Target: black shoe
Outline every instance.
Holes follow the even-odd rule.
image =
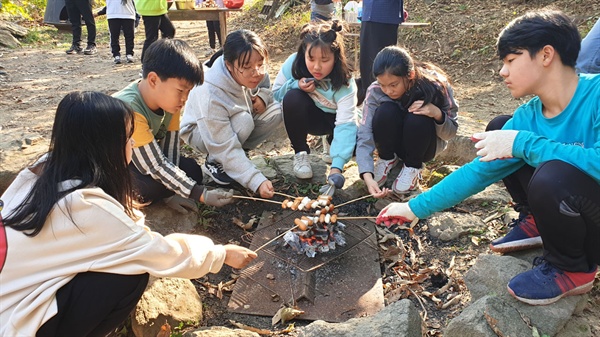
[[[79,46],[74,44],[65,52],[68,54],[79,54],[83,52],[83,49]]]
[[[212,179],[212,180],[221,185],[228,185],[235,181],[226,174],[221,165],[222,164],[209,162],[207,161],[202,167],[202,171]]]
[[[87,46],[83,51],[85,55],[93,55],[97,53],[97,49],[95,45],[91,45],[91,44]]]

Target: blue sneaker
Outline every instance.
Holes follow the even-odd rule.
[[[522,215],[508,226],[513,227],[504,237],[494,240],[490,244],[490,249],[495,252],[504,253],[540,247],[542,246],[542,240],[538,231],[533,215],[529,214],[525,215]]]
[[[206,161],[202,168],[203,173],[209,176],[212,180],[221,185],[228,185],[235,181],[225,173],[223,169],[221,164],[216,162],[210,162]]]
[[[531,270],[521,273],[510,280],[507,287],[510,294],[520,301],[533,305],[545,305],[553,303],[564,297],[583,294],[588,292],[592,289],[597,270],[597,265],[587,272],[569,272],[558,269],[541,257],[537,257],[533,262],[534,266]]]

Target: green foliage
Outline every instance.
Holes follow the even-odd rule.
[[[19,21],[37,21],[44,17],[43,16],[46,6],[46,0],[1,0],[2,6],[1,11],[9,16],[12,20]]]
[[[214,220],[213,217],[214,215],[218,214],[218,213],[214,207],[202,203],[198,203],[199,215],[197,223],[197,225],[202,227],[204,229],[211,227]]]

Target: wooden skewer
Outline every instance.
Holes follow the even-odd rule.
[[[243,196],[233,195],[233,198],[245,199],[249,199],[251,200],[268,202],[273,203],[280,205],[281,205],[281,202],[277,201],[270,200],[261,198],[249,197]]]
[[[369,194],[370,195],[365,195],[365,196],[354,199],[343,203],[335,206],[338,207],[338,208],[347,204],[364,199],[371,197],[373,196]]]
[[[296,197],[283,193],[279,192],[274,192],[274,194],[280,195],[288,198],[295,199]]]
[[[368,219],[377,218],[377,216],[359,216],[355,217],[337,217],[337,220],[346,220],[363,219]]]
[[[262,249],[273,242],[274,241],[285,235],[287,233],[299,227],[297,225],[285,231],[279,235],[268,241],[266,243],[254,250],[255,253]]]

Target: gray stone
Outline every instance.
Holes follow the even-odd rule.
[[[167,235],[173,233],[193,233],[198,221],[198,214],[190,211],[186,214],[182,214],[170,208],[162,201],[158,201],[142,209],[146,216],[146,225],[155,231],[163,235]]]
[[[522,319],[518,311],[499,298],[494,296],[486,296],[481,298],[462,311],[460,315],[451,320],[444,332],[444,337],[486,337],[509,336],[532,336],[532,330]],[[498,331],[498,333],[493,332]]]
[[[3,46],[14,49],[15,48],[19,47],[21,44],[9,31],[0,29],[0,45]]]
[[[439,161],[450,162],[458,165],[462,165],[473,160],[476,156],[476,150],[470,137],[475,133],[485,131],[485,124],[479,122],[471,118],[459,115],[458,119],[459,127],[456,136],[448,142],[447,148],[436,156],[436,160]]]
[[[255,165],[258,170],[260,170],[267,179],[271,180],[277,177],[278,173],[276,169],[271,166],[270,163],[271,160],[261,156],[259,156],[251,158],[251,162]]]
[[[261,336],[258,333],[250,331],[239,329],[230,329],[225,327],[217,326],[212,327],[207,327],[188,332],[182,335],[185,337],[257,337]]]
[[[136,337],[152,336],[156,336],[160,330],[161,327],[166,321],[171,327],[178,326],[180,322],[189,322],[198,323],[202,321],[202,303],[197,291],[191,281],[187,279],[175,278],[157,278],[151,277],[147,287],[131,316],[131,320],[132,330]]]
[[[500,184],[496,183],[489,186],[484,190],[465,199],[461,204],[483,206],[493,206],[504,205],[508,204],[512,200],[506,189]]]
[[[571,316],[581,308],[586,302],[589,295],[570,296],[550,305],[540,306],[532,306],[519,301],[512,297],[508,292],[506,286],[512,277],[531,268],[531,264],[513,256],[480,255],[476,263],[465,275],[464,280],[472,296],[472,300],[476,301],[480,298],[490,295],[496,296],[517,310],[521,315],[530,321],[532,326],[536,327],[541,334],[552,336],[562,329]]]
[[[592,333],[591,328],[589,324],[586,320],[579,317],[575,317],[566,323],[563,329],[558,332],[555,337],[571,337],[575,336],[580,337],[593,337]]]
[[[476,231],[480,231],[485,228],[485,225],[479,217],[469,214],[446,212],[440,212],[432,215],[429,219],[429,232],[431,236],[438,238],[443,241],[448,241],[456,239],[461,236]]]
[[[320,320],[314,322],[305,327],[299,329],[298,337],[320,337],[324,336],[333,337],[362,337],[366,336],[373,337],[422,337],[422,321],[417,310],[409,299],[405,299],[391,304],[372,317],[354,318],[342,323],[330,323]]]

